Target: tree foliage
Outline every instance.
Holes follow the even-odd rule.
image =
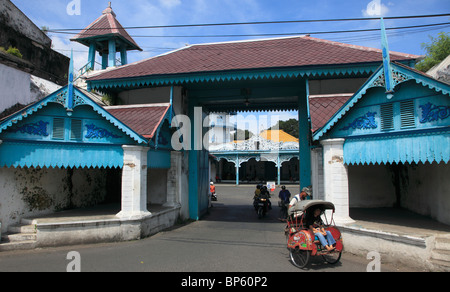
[[[295,119],[289,119],[291,120],[283,121],[279,121],[277,125],[271,128],[271,130],[276,129],[280,129],[296,138],[299,138],[299,121]]]
[[[426,58],[420,62],[416,65],[416,69],[417,69],[423,72],[427,72],[433,67],[443,61],[446,57],[450,55],[450,36],[444,32],[439,33],[437,39],[430,35],[431,43],[423,43],[422,47],[427,53]]]
[[[244,130],[238,129],[236,133],[234,135],[234,140],[237,141],[247,140],[253,137],[255,135],[250,131],[248,130]]]

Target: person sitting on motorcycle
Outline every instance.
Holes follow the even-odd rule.
[[[290,201],[291,193],[286,188],[286,186],[282,186],[282,189],[279,194],[279,197],[282,202],[284,202],[285,205],[288,205]]]
[[[254,200],[253,204],[256,211],[257,210],[258,204],[258,200],[261,194],[261,187],[262,187],[259,183],[256,187],[256,188],[253,199]]]
[[[261,189],[261,193],[259,197],[267,200],[268,205],[268,209],[270,210],[272,209],[271,205],[272,206],[270,199],[270,194],[266,186],[263,186]]]
[[[215,195],[216,191],[216,190],[215,186],[213,182],[211,182],[210,185],[210,190],[212,195]]]
[[[322,211],[320,208],[316,208],[313,212],[306,215],[306,225],[314,234],[318,238],[324,248],[325,247],[329,252],[335,249],[334,246],[336,243],[330,231],[326,231],[324,228],[324,224],[321,218]]]

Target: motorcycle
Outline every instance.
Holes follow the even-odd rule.
[[[258,198],[257,203],[257,210],[258,218],[261,219],[267,214],[268,210],[268,199],[262,198]]]

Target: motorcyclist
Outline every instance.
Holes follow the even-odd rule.
[[[286,219],[288,215],[288,206],[290,202],[291,193],[286,188],[284,185],[281,187],[282,189],[279,194],[280,204],[281,209],[280,214],[280,218],[278,219],[282,220]]]
[[[258,201],[261,194],[261,190],[262,186],[263,185],[259,184],[256,187],[256,191],[255,189],[253,200],[254,200],[253,204],[256,211],[258,206]]]
[[[268,209],[270,210],[272,209],[272,205],[270,199],[270,194],[266,186],[263,186],[261,189],[261,195],[259,197],[267,200],[268,205]]]
[[[282,190],[280,191],[279,196],[280,200],[284,202],[287,206],[290,202],[290,199],[291,195],[290,191],[286,189],[286,186],[282,186]]]

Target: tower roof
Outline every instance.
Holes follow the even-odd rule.
[[[92,40],[107,37],[117,37],[121,39],[127,46],[127,50],[136,50],[143,51],[117,20],[116,15],[112,9],[110,2],[108,7],[103,11],[102,15],[86,28],[73,38],[70,40],[89,46]]]

